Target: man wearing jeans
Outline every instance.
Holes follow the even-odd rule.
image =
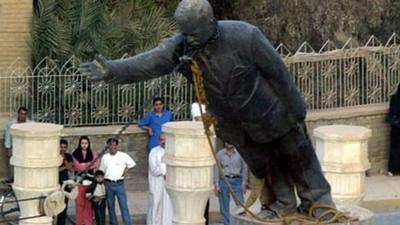
[[[242,203],[244,199],[243,195],[246,190],[248,174],[248,169],[246,164],[241,157],[232,144],[225,142],[225,148],[221,150],[217,153],[217,158],[221,164],[223,171],[224,175],[230,184],[236,196],[237,196]],[[227,186],[221,177],[219,176],[218,171],[215,171],[215,192],[219,199],[220,211],[222,215],[223,219],[223,225],[230,225],[230,206],[230,195]]]
[[[126,192],[124,182],[124,178],[128,170],[136,165],[133,159],[127,154],[123,152],[118,151],[119,140],[111,137],[107,142],[109,146],[109,153],[104,155],[101,161],[100,170],[104,171],[105,175],[106,192],[110,222],[111,225],[118,225],[118,223],[115,211],[115,196],[117,197],[124,224],[125,225],[131,225],[131,220],[128,207],[127,200]]]

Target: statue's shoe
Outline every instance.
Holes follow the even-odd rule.
[[[279,219],[280,217],[277,213],[271,210],[267,209],[262,209],[257,215],[258,217],[262,219],[269,220]]]

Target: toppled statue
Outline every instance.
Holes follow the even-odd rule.
[[[191,60],[195,61],[200,66],[208,102],[207,110],[217,121],[215,128],[218,137],[225,141],[234,144],[256,177],[268,179],[274,196],[268,207],[270,219],[300,211],[307,213],[314,204],[334,206],[330,192],[330,186],[324,177],[313,147],[308,136],[305,124],[306,106],[299,92],[292,81],[284,63],[268,40],[258,28],[245,22],[237,21],[215,21],[212,8],[207,0],[182,0],[175,11],[175,18],[180,32],[162,42],[156,48],[127,59],[107,61],[100,57],[90,63],[86,63],[81,66],[81,72],[93,80],[102,80],[113,83],[128,83],[151,79],[174,72],[179,72],[192,81]],[[299,207],[296,202],[295,189],[301,201]]]

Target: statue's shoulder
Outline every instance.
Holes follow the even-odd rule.
[[[244,21],[236,20],[222,20],[218,21],[218,26],[221,31],[231,32],[234,31],[238,31],[241,33],[246,33],[251,32],[256,29],[258,29],[257,27],[251,24]]]

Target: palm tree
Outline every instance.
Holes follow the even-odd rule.
[[[111,58],[119,58],[125,54],[132,55],[153,47],[162,39],[172,34],[175,30],[175,26],[171,17],[168,17],[165,9],[153,1],[143,0],[89,0],[85,1],[77,0],[40,0],[35,2],[37,2],[35,15],[33,19],[32,30],[32,44],[33,65],[37,65],[44,57],[49,57],[55,60],[61,64],[72,55],[83,61],[91,60],[95,54],[101,54]]]

